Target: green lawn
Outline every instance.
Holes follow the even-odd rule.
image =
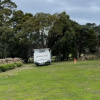
[[[33,64],[27,64],[23,65],[23,67],[12,70],[6,72],[0,73],[0,100],[100,100],[100,62],[99,60],[97,61],[80,61],[75,64],[72,62],[60,62],[52,63],[51,65],[47,66],[43,66],[37,67]]]

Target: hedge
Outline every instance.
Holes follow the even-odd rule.
[[[16,67],[20,67],[24,64],[21,62],[12,62],[14,63],[9,63],[1,64],[0,67],[0,71],[4,72],[8,70],[13,69]]]

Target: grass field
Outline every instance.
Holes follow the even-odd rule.
[[[12,70],[2,73],[0,73],[0,100],[100,100],[100,62],[99,60],[97,61],[84,61],[82,62],[80,61],[75,64],[72,62],[60,62],[52,63],[51,65],[47,66],[43,66],[37,67],[33,64],[27,64],[23,65],[23,67]]]

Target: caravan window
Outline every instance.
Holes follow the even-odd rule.
[[[45,52],[45,50],[41,49],[40,48],[39,53],[41,53]]]

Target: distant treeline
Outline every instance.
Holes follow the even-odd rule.
[[[43,13],[41,12],[34,15],[30,13],[22,13],[24,12],[20,10],[16,10],[17,6],[15,3],[10,0],[4,0],[2,1],[0,0],[0,58],[14,57],[18,57],[22,58],[25,62],[27,62],[29,57],[33,56],[33,50],[37,48],[50,48],[52,51],[52,55],[57,56],[61,55],[62,56],[62,60],[67,60],[69,59],[69,55],[71,55],[72,58],[80,58],[81,56],[81,54],[100,54],[99,52],[100,50],[100,25],[98,26],[97,27],[95,23],[86,23],[85,25],[81,25],[69,18],[71,17],[65,13],[67,12],[56,13],[52,15],[48,13]]]

